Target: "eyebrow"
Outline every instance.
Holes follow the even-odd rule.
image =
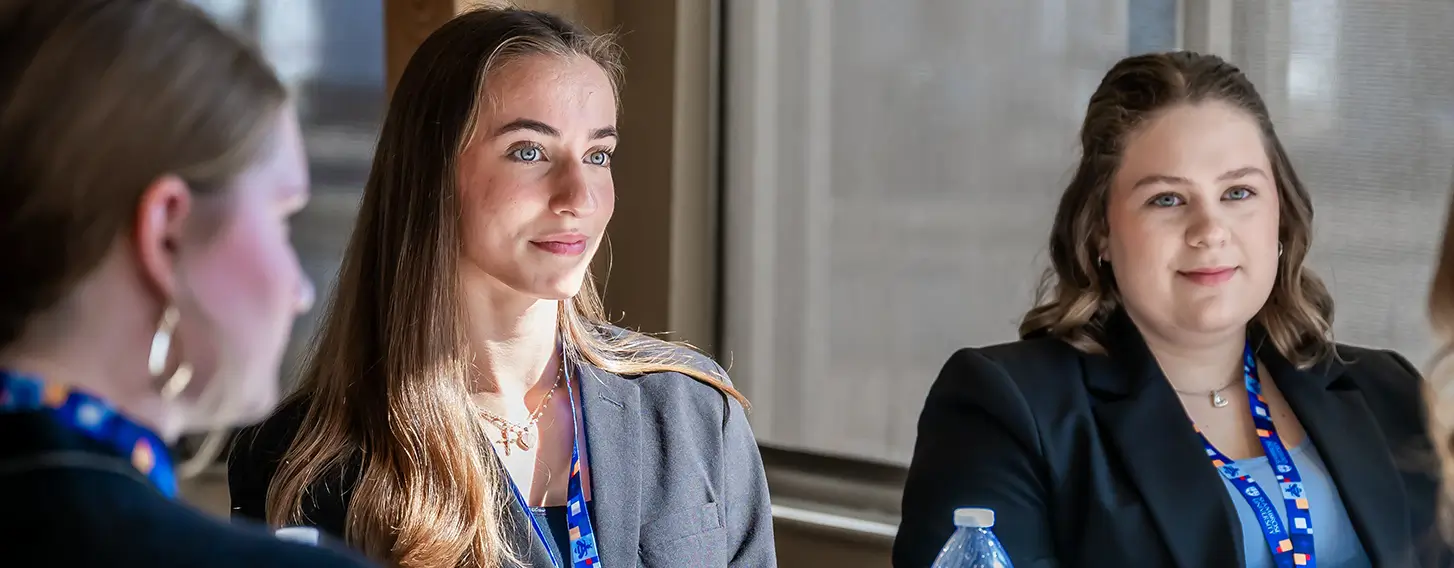
[[[525,118],[520,118],[507,123],[496,130],[493,136],[498,137],[518,130],[530,130],[547,136],[558,137],[562,134],[559,130],[541,121]],[[616,126],[605,126],[591,131],[591,140],[597,140],[614,137],[619,139],[619,134]]]
[[[1189,179],[1182,177],[1156,174],[1143,177],[1133,185],[1133,190],[1144,186],[1158,184],[1185,185],[1193,184]],[[1240,179],[1251,176],[1257,176],[1268,178],[1267,174],[1260,168],[1253,166],[1248,166],[1228,171],[1217,177],[1217,181],[1222,182]]]

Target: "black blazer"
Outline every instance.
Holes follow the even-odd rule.
[[[579,375],[592,487],[593,526],[602,564],[609,567],[668,566],[767,568],[776,565],[770,503],[761,458],[742,406],[715,389],[676,372],[624,378],[586,365]],[[261,520],[265,513],[265,495],[279,459],[296,435],[302,418],[302,404],[283,409],[259,427],[240,433],[229,461],[229,482],[234,516]],[[309,523],[341,539],[354,473],[342,473],[342,483],[316,486],[305,503]],[[507,512],[518,548],[529,566],[551,566],[546,547],[534,534],[525,511],[513,504]],[[695,353],[682,352],[702,368],[721,370],[713,361]]]
[[[284,542],[257,526],[232,525],[163,496],[124,458],[106,446],[62,426],[43,413],[0,414],[0,552],[0,565],[11,567],[143,567],[152,568],[205,566],[211,568],[293,567],[345,568],[371,565],[351,554]]]
[[[1235,507],[1175,394],[1130,319],[1119,313],[1107,324],[1107,356],[1085,354],[1054,338],[1040,338],[957,352],[947,362],[929,394],[919,422],[918,438],[903,497],[903,518],[892,553],[896,567],[927,567],[953,531],[951,510],[969,505],[996,509],[996,532],[1017,568],[1103,566],[1229,568],[1243,565],[1242,535]],[[1254,338],[1258,356],[1324,458],[1357,533],[1374,566],[1433,566],[1430,555],[1416,561],[1414,552],[1438,554],[1433,527],[1437,480],[1425,458],[1429,453],[1419,373],[1399,354],[1338,345],[1342,362],[1330,361],[1305,371],[1296,369],[1265,340]]]

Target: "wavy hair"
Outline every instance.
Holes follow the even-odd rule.
[[[1024,316],[1019,331],[1022,337],[1043,334],[1058,337],[1084,352],[1103,353],[1102,335],[1107,317],[1121,306],[1121,297],[1109,266],[1098,261],[1098,253],[1107,238],[1107,195],[1129,136],[1164,110],[1180,105],[1219,101],[1235,106],[1253,117],[1261,130],[1281,205],[1279,238],[1284,248],[1271,296],[1254,319],[1278,351],[1301,369],[1335,354],[1331,335],[1333,300],[1321,280],[1303,265],[1311,244],[1313,208],[1308,194],[1277,137],[1266,106],[1252,84],[1238,68],[1215,56],[1182,51],[1132,56],[1119,61],[1106,75],[1090,99],[1080,136],[1082,152],[1078,166],[1059,203],[1049,243],[1051,265],[1041,280],[1036,305]]]

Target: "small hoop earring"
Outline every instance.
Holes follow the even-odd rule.
[[[172,400],[182,392],[189,384],[193,374],[191,366],[184,362],[180,363],[175,371],[164,378],[174,337],[180,318],[179,309],[174,305],[169,305],[164,311],[153,337],[148,359],[148,368],[153,380],[158,382],[161,395],[164,400]]]
[[[1283,248],[1283,244],[1279,242],[1278,247],[1278,257],[1282,257],[1284,249]]]
[[[1103,259],[1103,255],[1098,255],[1096,261],[1097,267],[1099,268],[1103,268],[1104,263]]]

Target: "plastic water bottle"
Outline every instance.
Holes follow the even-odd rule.
[[[931,568],[1013,568],[1008,555],[992,531],[995,520],[994,510],[979,508],[961,508],[954,511],[955,532],[944,546],[934,562]]]

